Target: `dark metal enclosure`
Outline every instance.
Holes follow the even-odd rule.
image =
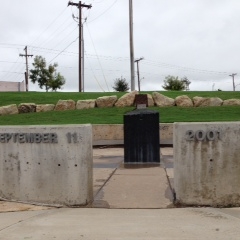
[[[159,112],[147,109],[137,109],[124,115],[124,163],[160,163],[160,152],[159,145],[160,141],[159,134]]]

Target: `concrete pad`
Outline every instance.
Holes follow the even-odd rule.
[[[93,195],[95,196],[97,193],[105,183],[108,180],[115,170],[116,169],[108,168],[95,168],[93,172]]]
[[[147,168],[127,169],[121,168],[116,170],[114,174],[95,198],[95,200],[107,202],[110,208],[166,208],[172,206],[172,195],[168,183],[165,171],[163,168],[157,167],[151,167]]]
[[[0,235],[2,230],[12,226],[19,223],[23,221],[39,215],[45,213],[45,211],[22,211],[20,212],[10,212],[0,213]],[[1,238],[1,236],[0,239],[4,239],[5,238]],[[15,238],[18,239],[20,238]],[[6,237],[5,239],[7,239]]]
[[[216,209],[208,208],[188,208],[184,209],[120,209],[113,209],[109,210],[105,209],[61,209],[48,211],[43,214],[34,216],[26,220],[10,226],[0,231],[0,239],[9,240],[23,239],[46,240],[54,239],[61,240],[77,240],[81,239],[88,240],[104,240],[108,239],[115,240],[125,239],[130,240],[154,240],[158,239],[165,240],[215,240],[224,240],[229,239],[234,240],[238,240],[240,235],[240,227],[239,229],[240,220],[230,215],[221,212]],[[4,218],[4,214],[0,214],[0,219]],[[16,216],[13,213],[12,217]]]
[[[93,155],[94,157],[103,156],[123,156],[124,154],[124,148],[113,148],[101,147],[99,148],[93,148]]]
[[[173,156],[173,148],[171,147],[161,147],[160,149],[162,154],[165,155],[169,155]]]

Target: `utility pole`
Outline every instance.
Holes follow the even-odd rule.
[[[85,7],[89,9],[93,6],[91,5],[82,4],[80,0],[79,3],[74,3],[70,1],[69,0],[68,6],[77,6],[79,10],[79,92],[82,92],[82,8]]]
[[[232,77],[233,85],[233,91],[235,91],[235,83],[234,78],[236,74],[237,76],[237,73],[234,73],[228,76]]]
[[[140,94],[140,79],[139,66],[139,61],[143,60],[145,58],[142,57],[134,61],[137,63],[137,68],[138,82],[138,88]]]
[[[131,91],[134,91],[135,89],[135,79],[134,62],[134,52],[133,35],[133,11],[132,0],[129,0],[129,22],[130,38],[130,58],[131,74]]]
[[[26,61],[26,67],[25,78],[26,90],[28,93],[28,57],[33,57],[33,55],[29,55],[27,51],[27,46],[23,49],[25,50],[25,54],[19,54],[19,56],[24,57],[25,57]]]

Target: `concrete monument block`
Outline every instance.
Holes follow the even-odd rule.
[[[91,125],[66,125],[64,126],[3,126],[0,129],[0,197],[8,200],[55,205],[78,206],[85,205],[92,200],[92,132]]]
[[[239,145],[240,141],[240,122],[216,122],[214,123],[175,123],[173,135],[174,139],[174,186],[176,194],[176,198],[181,204],[192,205],[199,205],[220,206],[224,207],[231,206],[240,206],[240,163],[239,159],[240,153],[240,149]]]

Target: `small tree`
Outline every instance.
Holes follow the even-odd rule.
[[[189,86],[191,82],[186,78],[188,77],[185,77],[180,80],[179,81],[178,77],[173,76],[169,75],[165,77],[164,84],[162,87],[166,90],[180,91],[185,90],[189,90]]]
[[[126,83],[126,79],[121,77],[121,79],[119,78],[115,80],[113,88],[115,91],[121,92],[125,92],[129,90],[129,87],[127,81]]]
[[[34,64],[33,62],[34,69],[30,70],[30,78],[33,83],[37,82],[41,90],[44,86],[46,90],[47,93],[49,89],[52,89],[52,91],[56,91],[57,89],[61,89],[61,88],[65,83],[65,79],[61,74],[57,72],[57,68],[58,64],[57,63],[51,64],[47,67],[46,60],[41,56],[36,56],[34,59]]]
[[[189,86],[191,83],[188,79],[187,77],[183,77],[181,80],[184,84],[186,92],[187,91],[189,91]]]

